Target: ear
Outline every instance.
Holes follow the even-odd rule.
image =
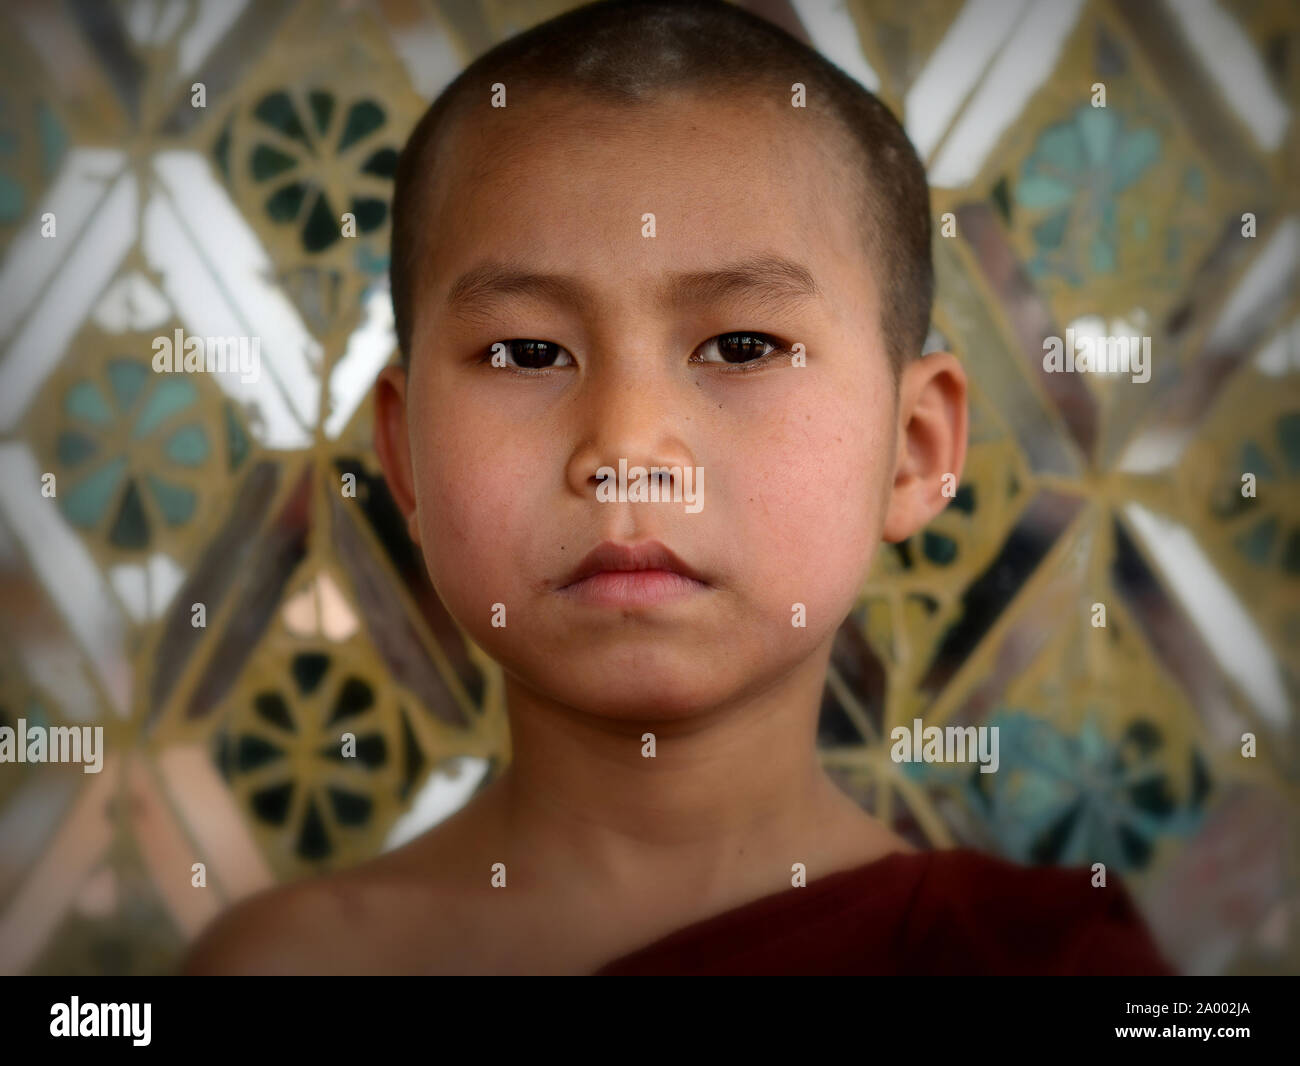
[[[951,473],[958,484],[961,480],[967,445],[967,378],[959,360],[950,352],[933,352],[907,364],[900,375],[898,417],[898,441],[894,477],[881,538],[888,542],[899,542],[913,535],[947,506],[950,498],[942,495],[943,475]]]
[[[405,518],[410,538],[419,545],[419,529],[407,414],[408,374],[401,365],[391,365],[384,368],[376,381],[374,405],[374,443],[390,492]]]

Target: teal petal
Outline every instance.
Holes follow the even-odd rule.
[[[385,201],[373,198],[353,198],[351,202],[351,209],[356,219],[358,230],[363,233],[368,233],[381,226],[387,216],[387,205]]]
[[[1280,417],[1277,424],[1277,436],[1281,451],[1284,456],[1288,473],[1294,475],[1300,472],[1300,412],[1291,412]]]
[[[1108,753],[1109,747],[1105,737],[1094,721],[1090,719],[1081,727],[1078,737],[1079,749],[1084,763],[1097,764],[1103,761]]]
[[[1089,247],[1090,253],[1091,269],[1094,274],[1104,274],[1113,273],[1117,266],[1117,258],[1113,244],[1101,234],[1097,233],[1092,239]]]
[[[366,244],[359,244],[355,256],[356,267],[364,273],[375,275],[381,274],[388,270],[390,265],[390,257],[386,254],[377,254]]]
[[[991,191],[991,197],[1004,221],[1010,224],[1012,212],[1008,178],[1004,175],[996,182]]]
[[[120,412],[127,412],[133,407],[140,394],[151,371],[145,364],[128,360],[118,360],[109,364],[108,371],[109,382]]]
[[[333,95],[325,91],[317,90],[309,93],[309,103],[316,126],[317,133],[322,136],[327,130],[333,111],[335,101]]]
[[[78,465],[97,452],[98,446],[95,441],[83,434],[74,430],[70,430],[60,433],[57,442],[57,456],[60,463],[66,466],[74,466]]]
[[[265,208],[268,215],[274,222],[287,222],[296,219],[310,186],[305,182],[293,182],[276,191],[266,200]]]
[[[1282,567],[1292,576],[1300,575],[1300,528],[1292,529],[1286,541],[1282,557]]]
[[[258,119],[310,148],[311,143],[302,125],[291,97],[285,91],[277,91],[263,98],[254,109],[254,113]]]
[[[321,251],[340,239],[340,231],[338,223],[325,195],[321,194],[316,197],[302,231],[301,240],[305,249],[313,253]]]
[[[1119,132],[1119,121],[1108,108],[1095,108],[1088,106],[1081,109],[1076,121],[1084,151],[1085,165],[1089,168],[1096,168],[1107,162],[1111,155]]]
[[[30,727],[35,725],[45,729],[51,724],[49,715],[43,704],[37,698],[32,698],[27,705],[25,716]]]
[[[213,153],[223,177],[229,180],[230,176],[229,158],[230,140],[230,126],[229,122],[219,135],[213,147]]]
[[[950,564],[956,557],[958,550],[956,542],[944,535],[927,530],[923,534],[923,552],[930,561],[940,565]]]
[[[260,182],[285,172],[297,165],[297,160],[292,156],[268,145],[257,145],[253,152],[250,161],[250,167],[253,179]]]
[[[25,202],[24,190],[20,184],[7,176],[0,174],[0,221],[9,222],[15,221],[21,217],[23,213]]]
[[[1066,231],[1069,218],[1069,210],[1063,210],[1051,216],[1033,228],[1032,232],[1036,245],[1042,249],[1053,250],[1061,246]]]
[[[1264,565],[1268,562],[1278,531],[1278,519],[1274,516],[1265,519],[1234,539],[1234,545],[1240,553],[1257,565]]]
[[[197,390],[191,382],[183,378],[167,377],[162,380],[151,394],[133,429],[133,438],[140,439],[147,436],[169,417],[197,401]]]
[[[198,425],[187,425],[176,431],[167,441],[164,447],[164,453],[173,461],[182,465],[194,467],[202,465],[209,455],[209,443],[202,427]]]
[[[49,105],[42,101],[39,106],[37,119],[39,136],[41,144],[43,168],[46,175],[54,173],[62,158],[67,145],[66,131]]]
[[[1021,180],[1016,186],[1015,197],[1017,203],[1029,209],[1047,209],[1059,207],[1070,203],[1074,195],[1075,189],[1065,181],[1045,175],[1031,175]]]
[[[1097,820],[1096,816],[1085,806],[1080,817],[1075,820],[1066,841],[1060,851],[1060,864],[1071,866],[1082,865],[1089,854],[1096,854],[1095,850],[1089,846]]]
[[[1035,169],[1047,169],[1058,174],[1073,175],[1083,170],[1085,165],[1084,149],[1080,134],[1073,124],[1060,124],[1050,128],[1043,133],[1036,144],[1032,161]]]
[[[349,111],[338,145],[337,151],[341,153],[383,125],[385,121],[384,111],[371,100],[363,100],[354,104]]]
[[[384,147],[373,153],[362,166],[361,172],[383,178],[394,179],[399,156],[397,151],[391,147]]]
[[[61,497],[63,512],[70,522],[82,528],[93,528],[98,525],[117,490],[128,463],[123,455],[108,462],[80,482],[68,493]]]
[[[1055,784],[1038,775],[1024,781],[1017,797],[1018,820],[1027,838],[1032,839],[1047,831],[1061,816],[1070,802],[1069,797],[1063,797]]]
[[[1122,138],[1111,162],[1111,187],[1116,192],[1122,191],[1138,179],[1142,174],[1159,156],[1161,143],[1159,137],[1154,131],[1145,129],[1129,133]]]
[[[1248,441],[1243,445],[1241,455],[1241,471],[1254,473],[1259,481],[1272,480],[1277,476],[1274,467],[1256,443],[1252,441]]]
[[[138,549],[147,547],[149,540],[149,527],[136,482],[133,478],[128,482],[119,511],[110,530],[109,539],[114,546],[125,549]]]
[[[227,435],[227,455],[229,468],[232,472],[240,466],[250,450],[250,442],[231,404],[227,403],[224,407],[224,416]]]
[[[171,525],[179,525],[189,520],[193,515],[198,500],[195,493],[181,486],[170,483],[149,474],[146,479],[150,491],[165,519]]]
[[[70,388],[65,396],[64,403],[65,412],[72,418],[87,421],[99,426],[109,426],[113,419],[113,413],[98,384],[91,381],[82,381]]]

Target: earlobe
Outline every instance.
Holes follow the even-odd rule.
[[[402,366],[390,365],[381,372],[375,386],[374,413],[374,443],[390,493],[406,520],[408,532],[415,543],[419,544],[417,512],[407,419],[407,372]]]
[[[960,483],[967,445],[967,382],[965,372],[957,358],[949,352],[933,352],[905,366],[900,379],[898,415],[899,442],[893,479],[881,535],[883,540],[897,543],[913,535],[947,506],[950,498],[942,493],[946,475],[952,475],[949,484]]]

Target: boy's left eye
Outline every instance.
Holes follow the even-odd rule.
[[[704,343],[698,351],[704,353],[715,352],[718,358],[704,357],[697,359],[693,355],[691,361],[698,362],[737,364],[753,363],[784,351],[781,344],[766,335],[742,331],[717,335]]]

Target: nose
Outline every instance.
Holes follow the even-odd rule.
[[[692,389],[688,378],[676,378],[661,359],[627,359],[617,367],[606,365],[589,377],[575,402],[582,404],[578,422],[584,431],[567,464],[566,477],[571,492],[588,499],[595,499],[595,490],[604,480],[599,473],[601,467],[618,468],[620,459],[625,459],[629,469],[636,466],[686,469],[697,465],[691,448],[681,433],[681,426],[690,426],[688,410]],[[664,473],[661,487],[672,492],[674,474]]]

